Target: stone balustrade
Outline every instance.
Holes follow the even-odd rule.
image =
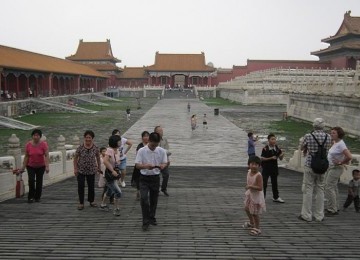
[[[302,152],[300,148],[301,148],[301,144],[304,138],[300,138],[299,141],[299,146],[297,150],[296,150],[286,166],[288,168],[297,171],[303,172],[304,170],[305,157]],[[352,178],[352,171],[355,169],[360,169],[360,154],[352,154],[353,159],[352,160],[350,164],[345,166],[345,169],[343,173],[340,177],[340,182],[347,185]]]
[[[80,140],[78,136],[74,136],[71,140],[71,144],[66,145],[66,140],[61,134],[57,140],[57,151],[53,151],[49,152],[49,160],[50,162],[49,167],[50,173],[44,175],[44,184],[45,186],[73,176],[73,160],[76,149],[80,143]],[[14,133],[9,139],[8,150],[8,155],[0,157],[0,201],[10,198],[15,197],[16,177],[11,170],[17,169],[22,167],[24,157],[21,153],[20,141]],[[28,190],[28,175],[23,173],[22,175],[26,191]],[[44,135],[41,140],[47,140]]]

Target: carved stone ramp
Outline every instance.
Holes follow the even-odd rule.
[[[99,112],[97,111],[91,110],[79,107],[73,106],[69,106],[68,104],[64,104],[59,102],[51,101],[47,99],[32,99],[32,103],[33,102],[40,104],[44,106],[49,106],[57,108],[60,110],[71,111],[71,112],[86,113],[91,114]]]
[[[0,116],[0,126],[3,126],[7,128],[14,129],[27,130],[31,130],[36,128],[39,126],[37,126],[23,122],[13,119],[8,117]]]
[[[72,98],[80,101],[84,103],[87,103],[100,106],[108,106],[110,105],[105,103],[99,102],[92,100],[87,99],[75,96]]]

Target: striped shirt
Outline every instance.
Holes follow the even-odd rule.
[[[306,148],[307,151],[307,155],[305,161],[305,166],[310,167],[311,165],[311,159],[315,154],[318,150],[318,145],[311,134],[311,133],[309,133],[304,136],[303,144],[302,142],[302,147]],[[314,130],[312,133],[315,137],[318,141],[321,146],[325,140],[325,136],[327,136],[327,139],[325,144],[324,144],[327,151],[328,153],[328,151],[331,146],[331,139],[330,135],[326,133],[322,130]]]

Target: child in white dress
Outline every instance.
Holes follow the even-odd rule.
[[[251,156],[248,161],[249,170],[247,176],[247,182],[244,202],[245,206],[245,211],[249,219],[249,222],[245,222],[243,226],[245,228],[250,228],[249,234],[254,236],[258,236],[261,234],[260,225],[260,214],[266,211],[266,207],[265,202],[263,190],[263,182],[261,173],[259,172],[259,168],[261,164],[261,159],[256,156]]]

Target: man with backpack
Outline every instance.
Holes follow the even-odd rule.
[[[321,222],[324,218],[324,187],[325,173],[328,167],[327,153],[331,145],[331,139],[330,135],[324,132],[325,123],[322,118],[316,118],[313,123],[314,132],[304,135],[301,149],[305,157],[304,172],[302,187],[303,195],[303,200],[301,214],[298,219],[308,222],[311,222],[314,215],[315,221]],[[312,198],[314,189],[315,191],[315,205],[314,214],[312,211]]]

